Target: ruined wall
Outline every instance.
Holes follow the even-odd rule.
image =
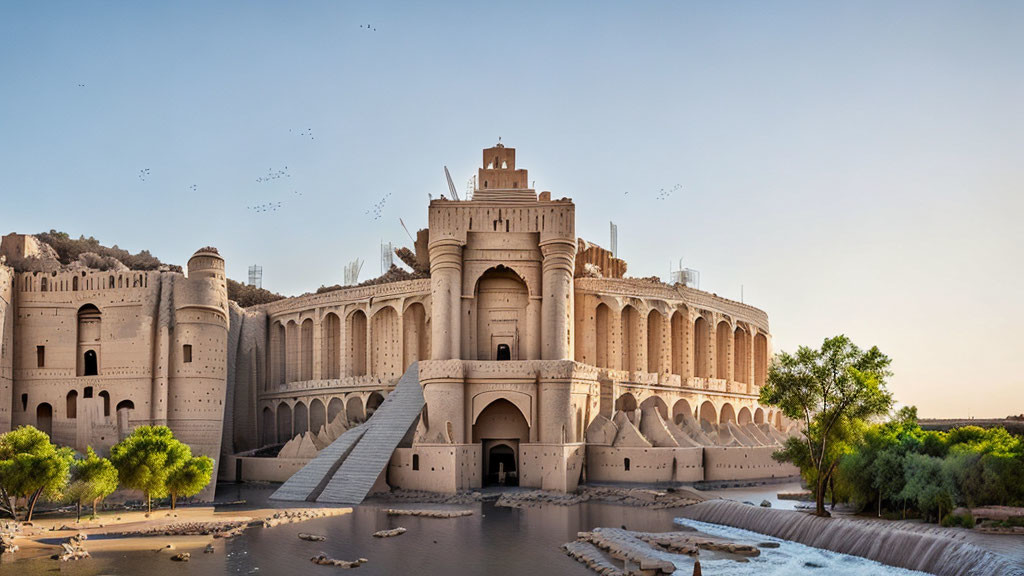
[[[266,360],[265,355],[267,340],[267,315],[263,310],[257,309],[246,310],[231,301],[229,323],[227,369],[227,382],[221,452],[223,457],[259,447],[257,412],[258,393],[264,385]]]
[[[765,447],[704,447],[705,467],[705,481],[760,479],[790,477],[799,475],[799,469],[788,463],[780,463],[772,459],[772,454],[779,449],[773,445]]]
[[[587,445],[587,482],[628,482],[641,483],[696,482],[704,479],[703,456],[703,449],[699,447],[666,448],[620,447]]]

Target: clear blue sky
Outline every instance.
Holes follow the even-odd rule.
[[[446,193],[442,167],[447,163],[460,190],[479,164],[481,150],[503,137],[541,190],[576,200],[578,235],[607,245],[609,219],[618,222],[620,251],[634,275],[665,275],[673,258],[701,271],[703,289],[755,304],[770,314],[776,349],[791,349],[843,331],[865,346],[876,344],[894,358],[893,388],[902,403],[918,405],[925,416],[998,416],[1024,412],[1024,226],[1024,3],[879,2],[451,3],[236,2],[35,2],[0,4],[0,231],[36,232],[56,227],[183,264],[200,245],[216,245],[227,259],[229,276],[245,281],[247,264],[263,264],[265,288],[293,295],[341,281],[345,262],[365,258],[363,278],[377,274],[379,240],[406,241],[399,217],[413,230],[425,226],[427,194]],[[277,212],[254,213],[245,206],[282,201]],[[389,192],[379,221],[365,214]],[[264,182],[256,179],[286,167],[290,177]],[[656,196],[677,184],[683,188],[665,201]]]

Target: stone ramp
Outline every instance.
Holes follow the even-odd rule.
[[[344,504],[360,504],[388,463],[394,450],[416,422],[424,404],[424,398],[418,376],[418,363],[413,363],[401,378],[396,387],[366,422],[346,431],[332,443],[319,452],[317,456],[285,482],[270,498],[274,500],[297,501],[314,501]]]
[[[367,423],[367,431],[358,442],[316,499],[319,503],[358,504],[362,502],[380,475],[386,468],[394,451],[402,440],[416,424],[425,402],[418,376],[418,364],[414,362],[401,378],[395,389],[374,413]]]

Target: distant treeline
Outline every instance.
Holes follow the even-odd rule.
[[[78,261],[81,255],[91,253],[97,256],[84,263],[90,267],[102,270],[115,268],[117,264],[110,260],[115,260],[132,270],[155,270],[165,264],[147,250],[142,250],[135,254],[129,252],[115,245],[108,247],[101,244],[98,240],[91,236],[87,238],[83,235],[76,239],[66,233],[55,230],[34,235],[40,240],[49,245],[56,253],[60,264],[67,266],[74,262]],[[180,266],[168,265],[172,269],[181,270]]]
[[[247,285],[227,278],[227,283],[228,299],[234,301],[243,308],[272,302],[286,298],[283,296],[265,289]]]

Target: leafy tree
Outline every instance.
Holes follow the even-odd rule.
[[[96,509],[98,501],[108,496],[116,490],[118,485],[118,471],[108,459],[97,456],[92,448],[88,446],[86,457],[75,461],[72,466],[70,483],[65,493],[66,497],[77,505],[77,519],[80,520],[83,502],[92,502],[92,516],[96,517]]]
[[[905,485],[900,495],[915,502],[918,509],[930,519],[935,512],[936,522],[943,518],[943,511],[950,512],[953,508],[954,504],[952,487],[948,477],[944,472],[943,459],[933,456],[915,453],[907,455],[905,470]]]
[[[836,449],[850,429],[870,418],[888,413],[893,400],[885,385],[885,378],[891,374],[888,369],[891,360],[875,347],[863,352],[844,335],[825,339],[819,351],[802,345],[795,354],[780,353],[772,363],[765,386],[760,391],[760,401],[764,404],[778,406],[788,418],[803,421],[803,439],[791,438],[776,457],[792,462],[801,468],[802,475],[814,486],[817,516],[829,516],[824,506],[824,497],[843,451]]]
[[[213,460],[205,455],[191,458],[171,473],[167,480],[167,488],[171,498],[171,508],[175,509],[178,496],[188,497],[200,493],[210,482],[214,466]]]
[[[4,508],[16,519],[15,502],[17,498],[25,498],[27,506],[26,521],[31,521],[35,505],[40,497],[57,498],[66,486],[69,471],[73,457],[73,451],[69,448],[59,448],[51,443],[47,434],[31,426],[22,426],[0,436],[0,499]]]
[[[191,448],[174,438],[172,431],[167,426],[140,426],[111,449],[111,460],[118,472],[120,483],[127,488],[139,490],[146,495],[149,514],[152,510],[152,497],[162,498],[168,494],[167,481],[171,474],[191,458]]]

